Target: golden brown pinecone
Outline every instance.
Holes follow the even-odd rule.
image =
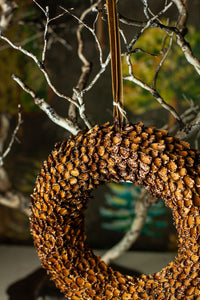
[[[92,299],[96,300],[109,299],[115,300],[120,299],[200,299],[200,277],[199,254],[200,216],[199,212],[200,200],[200,166],[199,152],[192,150],[187,142],[179,141],[178,138],[169,136],[166,130],[157,130],[152,127],[144,127],[142,123],[134,125],[129,124],[125,126],[121,132],[116,132],[113,126],[107,123],[101,126],[96,125],[93,129],[81,133],[57,145],[45,162],[37,179],[32,201],[31,229],[35,245],[42,262],[43,267],[46,268],[59,289],[70,299]],[[125,276],[113,270],[93,254],[92,250],[87,245],[84,230],[84,214],[91,191],[101,184],[112,181],[118,182],[128,180],[145,186],[154,196],[162,198],[167,206],[171,208],[178,234],[178,254],[174,261],[157,273],[150,275],[143,275],[137,278]]]

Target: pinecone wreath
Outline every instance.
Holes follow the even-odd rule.
[[[157,130],[152,127],[144,127],[142,123],[125,125],[120,132],[115,130],[114,126],[107,123],[101,126],[96,125],[92,130],[84,131],[57,145],[44,163],[37,180],[32,199],[31,229],[36,247],[43,266],[48,272],[58,288],[63,292],[68,299],[92,299],[97,300],[110,299],[114,300],[123,299],[200,299],[200,265],[199,261],[200,249],[199,245],[200,235],[200,164],[199,151],[192,150],[187,142],[181,141],[177,138],[169,136],[166,130]],[[174,261],[160,271],[152,275],[144,275],[136,277],[125,276],[107,266],[92,251],[87,244],[84,229],[84,214],[91,192],[101,184],[112,181],[116,182],[128,180],[142,185],[151,192],[154,196],[162,198],[167,206],[171,208],[178,235],[178,254]]]
[[[81,299],[108,300],[148,299],[155,300],[168,299],[172,300],[179,299],[187,300],[192,299],[200,300],[200,264],[199,260],[200,248],[200,152],[191,149],[189,144],[174,137],[169,136],[166,130],[157,130],[152,127],[144,127],[142,123],[123,125],[123,93],[119,28],[116,5],[116,0],[106,0],[107,7],[111,54],[111,64],[113,88],[114,120],[114,126],[107,123],[101,126],[97,125],[88,131],[84,131],[57,145],[45,162],[37,179],[32,199],[31,229],[36,247],[43,265],[57,286],[65,295],[68,299],[75,300]],[[122,180],[141,184],[155,196],[163,199],[166,205],[171,208],[178,235],[178,254],[174,261],[157,273],[135,277],[125,276],[109,267],[94,254],[87,244],[84,229],[84,213],[92,190],[107,182],[118,182]]]

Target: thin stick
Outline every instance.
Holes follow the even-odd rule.
[[[163,14],[171,7],[173,3],[171,1],[168,5],[163,8],[163,10],[162,10],[156,15],[151,18],[146,22],[144,27],[142,28],[140,32],[135,35],[135,36],[131,41],[128,46],[128,50],[130,51],[138,39],[144,32],[147,29],[153,25],[154,25],[155,21],[157,21],[158,18]]]
[[[34,100],[35,104],[39,106],[40,109],[44,111],[53,122],[63,128],[64,128],[73,134],[76,135],[80,129],[76,126],[74,125],[72,121],[66,118],[64,118],[58,115],[52,107],[43,99],[37,96],[34,91],[30,89],[27,85],[25,85],[19,77],[13,74],[12,76],[13,80],[17,82],[20,87],[27,93],[31,95],[31,96]]]
[[[151,87],[139,79],[134,76],[132,69],[132,65],[130,55],[129,53],[126,58],[129,70],[129,75],[124,76],[124,79],[133,82],[144,89],[151,93],[158,102],[167,110],[173,115],[178,122],[180,126],[180,128],[183,128],[184,126],[183,122],[178,114],[174,108],[165,102],[161,95],[159,94],[157,90]]]
[[[118,257],[128,250],[137,239],[138,238],[145,223],[148,211],[150,206],[151,206],[150,201],[147,201],[148,193],[144,188],[142,192],[141,196],[136,203],[135,210],[135,217],[130,228],[119,242],[106,252],[101,258],[106,264],[109,264],[110,262]]]
[[[15,140],[20,127],[23,122],[21,116],[21,107],[22,106],[18,105],[18,121],[16,126],[11,137],[11,139],[9,143],[7,148],[6,149],[3,153],[4,154],[0,155],[0,167],[4,166],[3,165],[3,161],[4,159],[8,154],[11,150],[13,144]]]
[[[47,5],[45,14],[46,16],[46,21],[44,33],[44,44],[42,54],[42,65],[46,64],[45,63],[45,60],[47,48],[47,35],[48,31],[49,17],[49,8]]]
[[[22,212],[29,217],[31,213],[30,206],[30,198],[27,197],[21,193],[17,191],[12,190],[10,191],[6,191],[6,193],[2,194],[0,194],[0,204],[14,209],[17,209]]]
[[[42,73],[43,73],[46,80],[49,86],[54,92],[57,96],[75,104],[78,108],[78,103],[74,101],[69,97],[66,96],[58,91],[52,83],[43,65],[42,64],[34,54],[26,50],[20,46],[15,45],[14,43],[9,40],[9,39],[2,35],[0,35],[0,39],[4,40],[6,42],[14,49],[19,51],[32,59],[36,64]]]
[[[178,45],[182,51],[185,57],[189,64],[190,64],[195,68],[196,72],[200,75],[200,60],[196,57],[194,55],[191,48],[190,44],[185,40],[184,36],[180,30],[176,27],[167,26],[157,21],[154,25],[159,28],[166,31],[167,32],[171,32],[175,33],[176,37],[176,41]]]
[[[93,36],[97,45],[99,51],[99,55],[100,65],[104,64],[103,63],[103,58],[102,58],[103,56],[101,47],[96,34],[94,28],[92,28],[82,21],[84,18],[86,14],[86,13],[90,12],[93,6],[92,6],[88,9],[82,14],[81,18],[79,18],[75,15],[69,10],[61,6],[59,7],[65,11],[65,12],[70,14],[73,18],[77,20],[80,24],[81,25],[88,29],[89,31]],[[85,60],[85,57],[81,58],[84,60]]]
[[[162,66],[170,51],[172,46],[173,38],[173,33],[170,38],[169,46],[168,46],[167,50],[164,50],[164,53],[156,69],[156,71],[154,75],[152,86],[153,89],[156,90],[156,85],[159,72]]]

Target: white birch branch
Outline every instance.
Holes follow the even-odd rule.
[[[40,97],[36,96],[35,92],[32,90],[26,85],[23,82],[19,77],[13,74],[12,76],[13,80],[17,82],[20,87],[27,93],[30,94],[34,101],[37,106],[46,113],[49,118],[56,124],[70,132],[75,135],[80,131],[80,128],[79,127],[74,125],[72,121],[66,118],[64,118],[58,115],[55,111],[43,98],[38,98]]]
[[[143,189],[142,195],[141,196],[136,203],[135,208],[135,215],[134,219],[130,228],[119,242],[105,253],[101,258],[106,264],[109,264],[110,262],[118,257],[128,250],[137,239],[138,238],[145,223],[148,211],[149,206],[145,200],[147,196],[147,192]]]
[[[25,197],[22,193],[15,191],[10,190],[12,191],[7,191],[6,193],[2,195],[0,193],[0,204],[6,206],[10,208],[19,210],[25,214],[25,215],[30,216],[30,215],[31,212],[29,207],[30,199],[31,198]]]
[[[0,29],[1,31],[5,31],[9,26],[12,19],[14,10],[17,8],[17,5],[15,1],[7,0],[0,0]]]
[[[18,121],[15,129],[14,130],[9,143],[7,147],[0,155],[0,167],[2,167],[3,166],[5,157],[6,157],[11,150],[13,144],[15,140],[19,129],[22,123],[21,114],[21,107],[19,104],[18,109]]]
[[[183,126],[182,121],[180,117],[177,113],[175,109],[164,101],[163,97],[159,94],[157,90],[151,87],[134,76],[134,75],[131,70],[131,73],[130,71],[129,75],[125,75],[123,78],[126,80],[128,80],[136,84],[144,89],[153,95],[156,100],[161,104],[161,106],[167,110],[174,116],[181,126],[181,127]],[[129,66],[131,66],[131,64],[129,61]]]

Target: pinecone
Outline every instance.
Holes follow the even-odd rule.
[[[142,123],[126,125],[121,132],[116,132],[113,126],[107,123],[101,126],[97,125],[89,131],[84,131],[57,145],[44,163],[37,180],[32,199],[31,229],[35,244],[43,266],[51,276],[58,288],[70,299],[93,299],[97,300],[108,299],[153,299],[200,299],[200,282],[199,249],[200,217],[199,211],[200,201],[200,165],[199,152],[191,149],[189,144],[174,137],[169,136],[166,130],[157,130],[152,127],[144,127]],[[150,275],[145,275],[135,278],[123,275],[113,270],[97,257],[93,253],[87,244],[84,229],[84,214],[91,192],[101,184],[112,181],[116,182],[128,180],[144,186],[156,197],[162,198],[167,206],[171,208],[178,235],[178,254],[174,261],[157,273]]]

